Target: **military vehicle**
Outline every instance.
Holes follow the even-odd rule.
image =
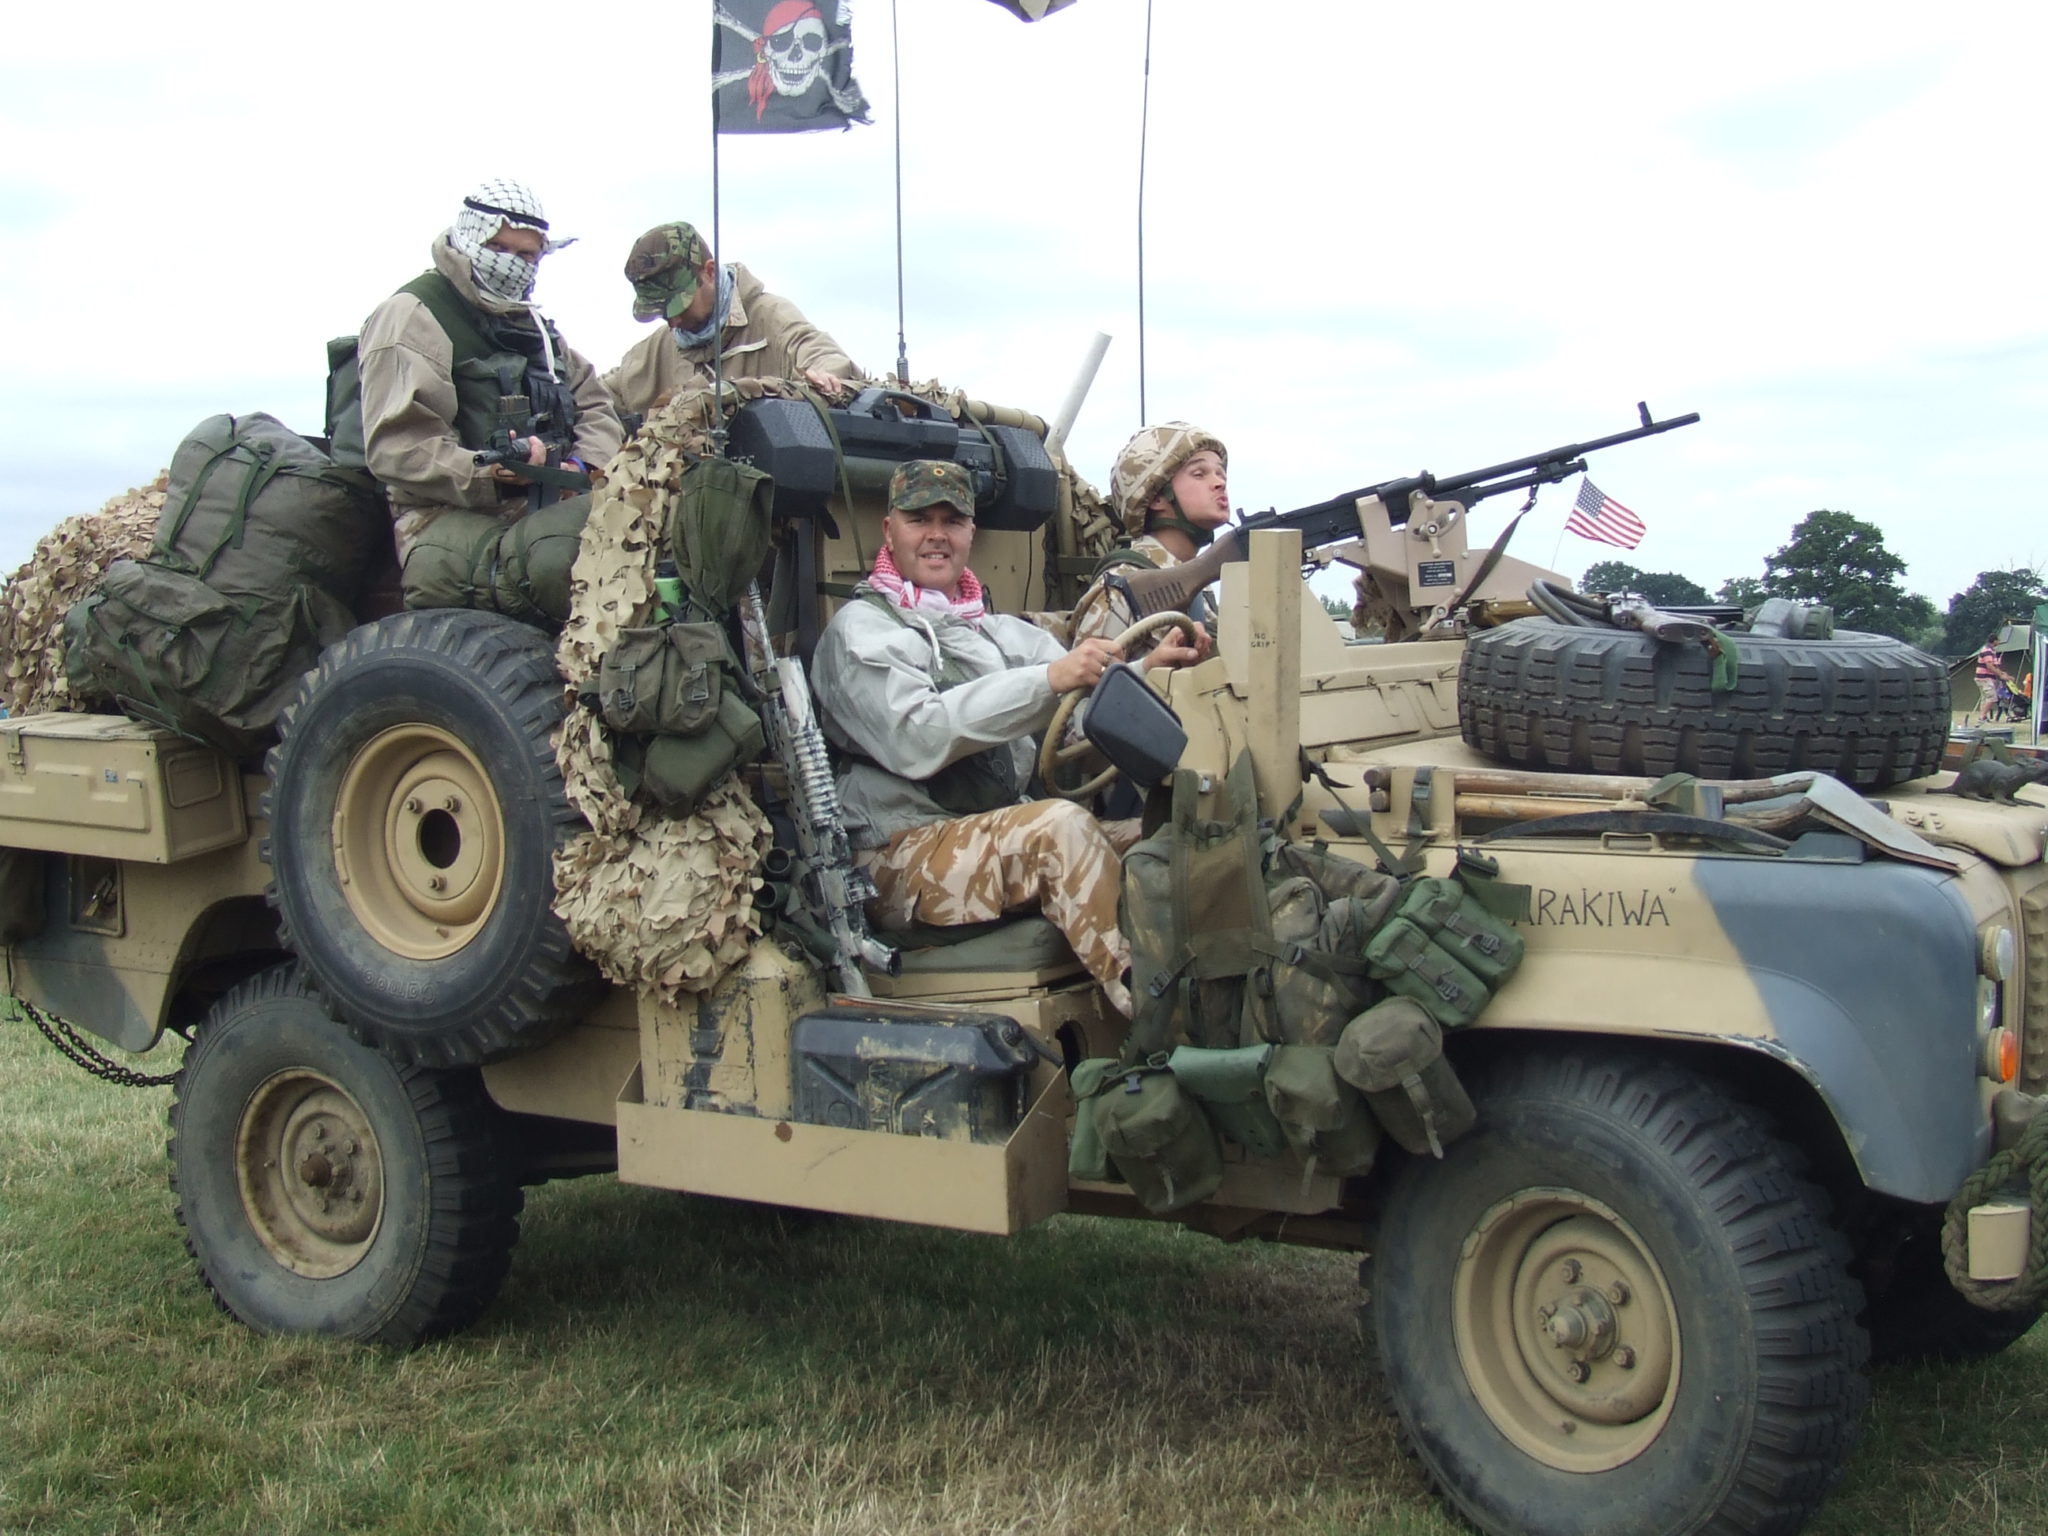
[[[1339,498],[1336,529],[1254,517],[1220,573],[1216,655],[1158,682],[1186,743],[1167,765],[1202,815],[1224,820],[1248,762],[1264,838],[1430,879],[1482,868],[1519,900],[1520,966],[1441,1048],[1472,1109],[1470,1129],[1415,1150],[1390,1134],[1345,1170],[1301,1146],[1224,1137],[1213,1191],[1163,1217],[1217,1236],[1361,1253],[1365,1336],[1398,1418],[1446,1498],[1491,1533],[1791,1532],[1820,1505],[1854,1443],[1870,1353],[1969,1356],[2004,1348],[2036,1319],[2044,1280],[2027,1174],[2040,1154],[2048,1063],[2048,803],[2020,784],[1956,785],[1938,770],[1948,716],[1938,663],[1786,611],[1742,629],[1561,594],[1544,573],[1467,540],[1469,506],[1501,483],[1416,477]],[[133,1053],[180,1034],[170,1172],[190,1254],[221,1307],[253,1328],[407,1345],[475,1321],[505,1276],[525,1184],[575,1174],[824,1212],[1007,1235],[1066,1211],[1155,1219],[1125,1181],[1070,1174],[1077,1067],[1107,1061],[1139,1087],[1125,1026],[1047,922],[1028,913],[986,929],[849,936],[861,886],[792,814],[830,765],[771,757],[743,771],[755,797],[784,811],[761,868],[760,935],[715,990],[674,1002],[601,980],[550,909],[550,858],[578,826],[551,741],[569,709],[548,635],[490,614],[393,615],[359,627],[305,678],[264,766],[115,715],[0,720],[0,931],[14,995],[85,1057],[84,1030]],[[1102,546],[1031,415],[969,403],[918,412],[916,453],[972,460],[989,489],[972,562],[1001,608],[1063,609],[1092,573]],[[885,458],[863,456],[848,407],[834,438],[778,400],[740,411],[727,448],[775,476],[783,648],[796,656],[876,547]],[[1303,590],[1303,560],[1350,565],[1394,641],[1355,644]],[[800,669],[775,681],[801,735]],[[1577,448],[1516,463],[1561,471]],[[1716,683],[1712,635],[1735,655]]]

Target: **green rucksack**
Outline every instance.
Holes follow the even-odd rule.
[[[266,414],[210,417],[186,437],[172,457],[166,503],[149,559],[115,561],[94,591],[72,606],[64,620],[66,674],[76,697],[111,702],[126,713],[249,759],[269,741],[277,716],[322,648],[346,635],[376,541],[391,538],[380,500],[367,476],[337,467],[322,451]]]
[[[1316,845],[1280,844],[1268,850],[1269,832],[1261,827],[1249,755],[1243,754],[1227,776],[1228,819],[1198,816],[1199,778],[1189,769],[1175,774],[1171,816],[1158,830],[1126,853],[1119,919],[1131,947],[1134,1018],[1126,1059],[1138,1059],[1182,1042],[1214,1050],[1259,1042],[1331,1045],[1347,1020],[1378,995],[1364,950],[1402,895],[1398,880]]]

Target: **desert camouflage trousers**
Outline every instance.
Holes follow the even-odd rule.
[[[868,866],[879,892],[869,908],[879,927],[948,926],[985,922],[1035,906],[1058,928],[1116,1009],[1128,1018],[1131,1004],[1124,978],[1130,951],[1116,921],[1123,869],[1110,836],[1085,809],[1071,802],[1047,800],[936,822],[900,833],[874,855]]]

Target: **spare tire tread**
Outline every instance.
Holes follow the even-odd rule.
[[[1461,735],[1476,750],[1511,763],[1540,769],[1652,776],[1682,771],[1712,778],[1753,778],[1806,770],[1827,772],[1860,789],[1879,788],[1937,771],[1949,729],[1948,680],[1942,662],[1890,637],[1843,630],[1825,642],[1737,634],[1738,682],[1731,694],[1711,691],[1711,660],[1698,646],[1661,646],[1635,631],[1567,627],[1539,617],[1480,632],[1467,640],[1459,682]]]
[[[565,705],[549,637],[530,626],[493,614],[463,610],[430,610],[394,615],[358,629],[326,652],[279,719],[280,741],[266,759],[272,785],[263,804],[272,829],[262,849],[275,874],[270,893],[285,945],[298,955],[320,997],[356,1038],[409,1064],[439,1068],[479,1065],[538,1046],[585,1013],[600,987],[595,969],[575,948],[551,905],[552,853],[585,827],[566,795],[551,742]],[[524,875],[508,893],[508,930],[491,934],[488,947],[456,982],[450,961],[438,962],[432,998],[389,992],[371,974],[400,963],[359,928],[332,887],[334,855],[324,845],[339,758],[359,749],[368,727],[351,721],[359,709],[382,710],[387,700],[417,702],[488,762],[509,847],[527,850],[506,872]]]

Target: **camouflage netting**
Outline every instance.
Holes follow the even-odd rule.
[[[577,947],[610,979],[673,1004],[684,994],[709,991],[745,954],[759,931],[752,902],[757,869],[772,840],[769,825],[735,774],[712,792],[694,815],[676,818],[628,799],[614,772],[611,741],[594,711],[572,708],[557,739],[557,758],[571,802],[591,825],[555,855],[555,907]],[[558,646],[558,665],[572,690],[589,685],[621,630],[650,622],[654,601],[653,575],[661,537],[687,455],[708,449],[708,393],[692,393],[654,412],[608,468],[606,484],[595,494],[574,570],[570,615]]]
[[[0,702],[14,716],[76,709],[63,668],[62,622],[67,609],[96,586],[108,565],[121,558],[141,556],[150,548],[166,497],[167,473],[160,473],[153,482],[116,496],[95,512],[68,518],[38,543],[29,561],[0,586],[0,656],[5,656],[5,675],[0,680]]]

